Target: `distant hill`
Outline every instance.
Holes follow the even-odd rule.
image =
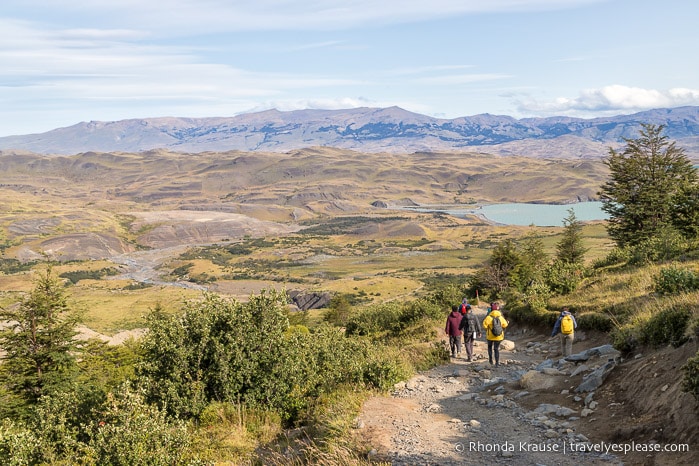
[[[652,110],[634,114],[592,119],[561,117],[515,119],[511,117],[486,114],[450,119],[441,119],[410,112],[397,107],[385,108],[359,108],[343,110],[304,110],[285,112],[274,110],[228,117],[206,118],[176,118],[172,117],[133,119],[110,122],[91,121],[39,134],[0,137],[0,150],[28,151],[43,154],[75,154],[90,151],[113,152],[137,152],[159,149],[182,152],[227,151],[231,150],[281,152],[316,146],[333,147],[369,153],[385,152],[398,153],[460,151],[493,153],[500,155],[521,155],[540,158],[596,158],[607,156],[608,148],[623,145],[623,138],[636,138],[641,123],[666,124],[666,135],[685,149],[690,157],[699,159],[699,106]]]

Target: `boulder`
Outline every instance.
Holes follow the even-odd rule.
[[[519,383],[522,388],[526,390],[533,391],[544,390],[552,388],[557,384],[557,375],[548,375],[535,370],[531,370],[527,372],[520,378]]]
[[[299,309],[303,311],[311,309],[317,309],[327,307],[331,299],[330,293],[326,292],[313,292],[307,293],[300,291],[289,291],[287,294],[291,300]]]
[[[600,358],[605,356],[609,359],[615,359],[620,356],[620,352],[611,345],[609,344],[588,349],[582,352],[571,355],[564,359],[570,362],[583,362],[588,360],[594,357],[598,357]]]
[[[501,341],[500,346],[500,350],[509,351],[510,351],[514,350],[516,346],[514,342],[510,340],[505,339]]]
[[[599,387],[600,387],[610,372],[617,366],[615,360],[611,360],[584,377],[582,383],[574,390],[578,393],[595,391]]]

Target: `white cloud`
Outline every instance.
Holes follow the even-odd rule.
[[[570,98],[562,97],[548,101],[539,101],[532,99],[524,99],[517,102],[519,112],[546,115],[562,114],[569,115],[583,115],[589,113],[595,114],[620,112],[624,113],[656,108],[668,108],[682,106],[699,105],[699,90],[694,89],[676,88],[665,90],[648,89],[618,85],[612,85],[597,89],[584,89],[577,98]]]

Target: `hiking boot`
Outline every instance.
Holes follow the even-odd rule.
[[[467,362],[472,362],[472,358],[470,357],[468,357],[467,360]]]

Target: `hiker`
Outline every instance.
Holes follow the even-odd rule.
[[[462,318],[457,305],[453,305],[452,310],[447,319],[445,329],[446,334],[449,335],[449,341],[451,352],[451,357],[453,358],[460,357],[461,347],[461,337],[462,333],[459,328]]]
[[[466,304],[466,313],[462,318],[459,328],[464,334],[464,344],[467,355],[467,361],[471,362],[473,358],[473,350],[474,340],[482,336],[480,324],[474,315],[470,304]]]
[[[555,323],[551,336],[553,337],[560,333],[561,352],[564,357],[570,356],[572,353],[572,346],[574,339],[574,332],[577,327],[577,323],[574,317],[570,312],[568,307],[564,307],[561,313]]]
[[[467,298],[463,298],[462,302],[459,306],[459,312],[463,315],[461,316],[466,315],[467,310],[467,306],[469,306],[469,304]]]
[[[491,304],[491,311],[485,318],[483,322],[483,326],[486,330],[486,337],[488,345],[488,351],[489,361],[492,366],[493,362],[493,355],[495,358],[495,366],[499,368],[499,347],[501,342],[504,338],[504,329],[508,326],[508,322],[502,315],[499,309],[499,305],[496,301]]]

